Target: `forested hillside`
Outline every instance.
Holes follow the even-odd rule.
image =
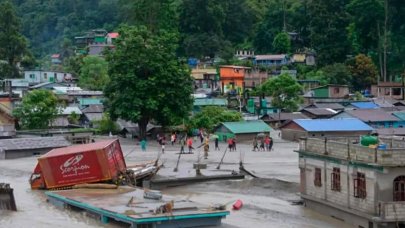
[[[405,2],[401,0],[220,0],[71,0],[13,0],[22,23],[22,32],[29,39],[31,52],[38,58],[57,52],[62,52],[72,45],[74,36],[82,34],[90,29],[103,28],[109,31],[116,30],[120,24],[125,23],[130,25],[139,24],[147,25],[151,30],[166,29],[178,31],[181,40],[179,54],[186,57],[220,56],[225,59],[230,59],[236,49],[250,49],[260,53],[294,52],[299,49],[312,49],[316,51],[318,67],[345,62],[349,57],[364,54],[370,57],[378,67],[387,65],[387,77],[399,75],[403,72],[405,51]],[[274,43],[276,37],[281,38],[284,31],[292,37],[291,46],[281,49]],[[379,67],[380,74],[384,75],[384,67]]]

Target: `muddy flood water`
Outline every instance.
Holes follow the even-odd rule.
[[[299,175],[297,154],[293,152],[298,145],[275,140],[274,151],[270,152],[252,152],[249,144],[239,144],[237,152],[227,153],[220,170],[215,169],[223,154],[222,151],[210,152],[209,158],[203,162],[207,163],[207,170],[202,170],[203,175],[208,175],[214,173],[227,173],[238,169],[238,162],[242,159],[246,168],[261,178],[247,178],[243,180],[230,180],[209,182],[165,189],[162,193],[208,205],[233,202],[238,199],[243,200],[244,206],[240,211],[231,211],[230,215],[223,219],[221,227],[231,228],[236,227],[262,228],[275,227],[337,227],[342,228],[350,226],[338,220],[325,216],[299,205],[292,205],[293,201],[299,200],[298,189],[298,181]],[[30,227],[73,227],[77,228],[88,227],[119,227],[114,224],[104,224],[80,212],[57,208],[47,202],[43,191],[31,191],[28,180],[36,164],[36,156],[18,159],[8,160],[0,160],[0,182],[10,183],[14,191],[18,212],[0,211],[0,227],[15,227],[19,228]],[[192,164],[196,161],[199,152],[181,157],[179,165],[179,172],[174,173],[173,169],[177,161],[179,149],[178,145],[167,145],[166,150],[161,159],[164,163],[164,167],[158,172],[158,178],[186,176],[193,176]],[[127,163],[135,162],[148,161],[155,158],[159,149],[154,142],[150,142],[146,152],[142,152],[134,140],[126,139],[120,139]],[[225,148],[226,144],[220,144],[221,149]]]

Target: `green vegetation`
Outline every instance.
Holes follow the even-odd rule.
[[[232,55],[236,49],[248,49],[255,50],[257,54],[277,53],[308,49],[315,50],[317,59],[317,69],[337,63],[344,63],[353,56],[363,54],[371,58],[383,80],[390,80],[403,73],[405,50],[405,23],[402,19],[405,15],[405,6],[402,1],[380,0],[316,0],[308,1],[286,0],[169,0],[154,1],[142,0],[127,1],[121,0],[62,0],[58,1],[44,0],[12,0],[21,20],[22,32],[29,40],[29,47],[37,58],[43,58],[53,53],[61,53],[67,66],[72,66],[68,58],[73,55],[74,36],[82,36],[87,31],[100,28],[115,32],[120,24],[143,25],[154,33],[162,29],[179,33],[178,47],[177,53],[184,57],[220,57],[227,63],[233,63]],[[2,1],[2,11],[3,19],[0,18],[0,27],[8,26],[18,32],[19,24],[9,4]],[[33,58],[28,55],[16,54],[13,63],[23,57],[23,63],[33,64]],[[10,41],[19,42],[20,47],[24,46],[24,39],[19,36],[15,37],[5,36],[11,38]],[[6,42],[0,38],[1,48]],[[354,84],[354,88],[362,88],[362,85]],[[290,49],[287,40],[287,33],[290,40]],[[24,48],[12,49],[15,50],[24,50]],[[367,78],[365,85],[370,82]]]
[[[212,106],[208,106],[208,107],[203,108],[201,112],[197,113],[196,115],[191,118],[188,124],[189,129],[196,129],[203,128],[209,131],[210,132],[212,132],[217,125],[222,122],[242,121],[242,118],[241,113],[235,111],[231,111],[221,107]]]
[[[24,97],[20,106],[14,109],[13,115],[18,119],[23,129],[45,129],[49,127],[52,122],[56,117],[60,111],[58,105],[58,101],[55,95],[51,91],[45,90],[34,90],[28,94]]]
[[[302,89],[301,85],[298,84],[289,74],[283,74],[277,77],[267,80],[259,89],[259,91],[267,96],[272,96],[272,105],[279,109],[284,109],[292,112],[297,110],[302,98],[300,96]]]
[[[0,79],[9,78],[15,78],[19,77],[19,71],[17,65],[18,62],[26,63],[31,62],[30,58],[30,54],[27,48],[27,41],[25,37],[21,35],[20,29],[21,26],[19,18],[16,15],[13,5],[7,1],[0,3]]]
[[[87,89],[94,90],[103,90],[104,86],[109,82],[108,71],[108,63],[103,58],[95,56],[88,56],[82,59],[83,62],[80,71],[79,82],[79,86]]]
[[[101,120],[99,121],[97,121],[93,124],[96,124],[98,127],[96,131],[99,134],[107,134],[111,132],[112,134],[116,134],[118,131],[118,125],[111,119],[109,114],[105,112]]]
[[[180,62],[176,56],[177,42],[177,33],[160,30],[153,33],[144,26],[134,27],[128,26],[124,26],[119,29],[120,36],[117,41],[115,50],[107,55],[107,59],[109,66],[110,83],[105,87],[105,95],[108,99],[107,107],[112,118],[115,119],[119,117],[126,120],[138,123],[140,131],[140,138],[146,137],[146,126],[151,119],[164,126],[168,126],[180,118],[187,117],[193,103],[192,92],[192,81],[188,67]]]

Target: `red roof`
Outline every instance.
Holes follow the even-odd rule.
[[[60,56],[60,54],[54,54],[50,57],[53,58],[59,58]]]
[[[39,159],[52,157],[56,157],[62,155],[69,154],[73,154],[83,152],[88,152],[103,149],[114,142],[119,139],[113,139],[111,140],[105,140],[93,143],[78,145],[71,146],[54,149],[47,153],[41,156]]]
[[[117,38],[119,35],[119,33],[115,32],[111,33],[108,33],[107,36],[111,38]]]

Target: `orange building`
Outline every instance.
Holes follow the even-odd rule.
[[[220,66],[220,78],[222,86],[222,91],[225,93],[229,91],[234,90],[242,89],[246,73],[252,68],[248,67],[230,65],[226,65],[224,66]]]

